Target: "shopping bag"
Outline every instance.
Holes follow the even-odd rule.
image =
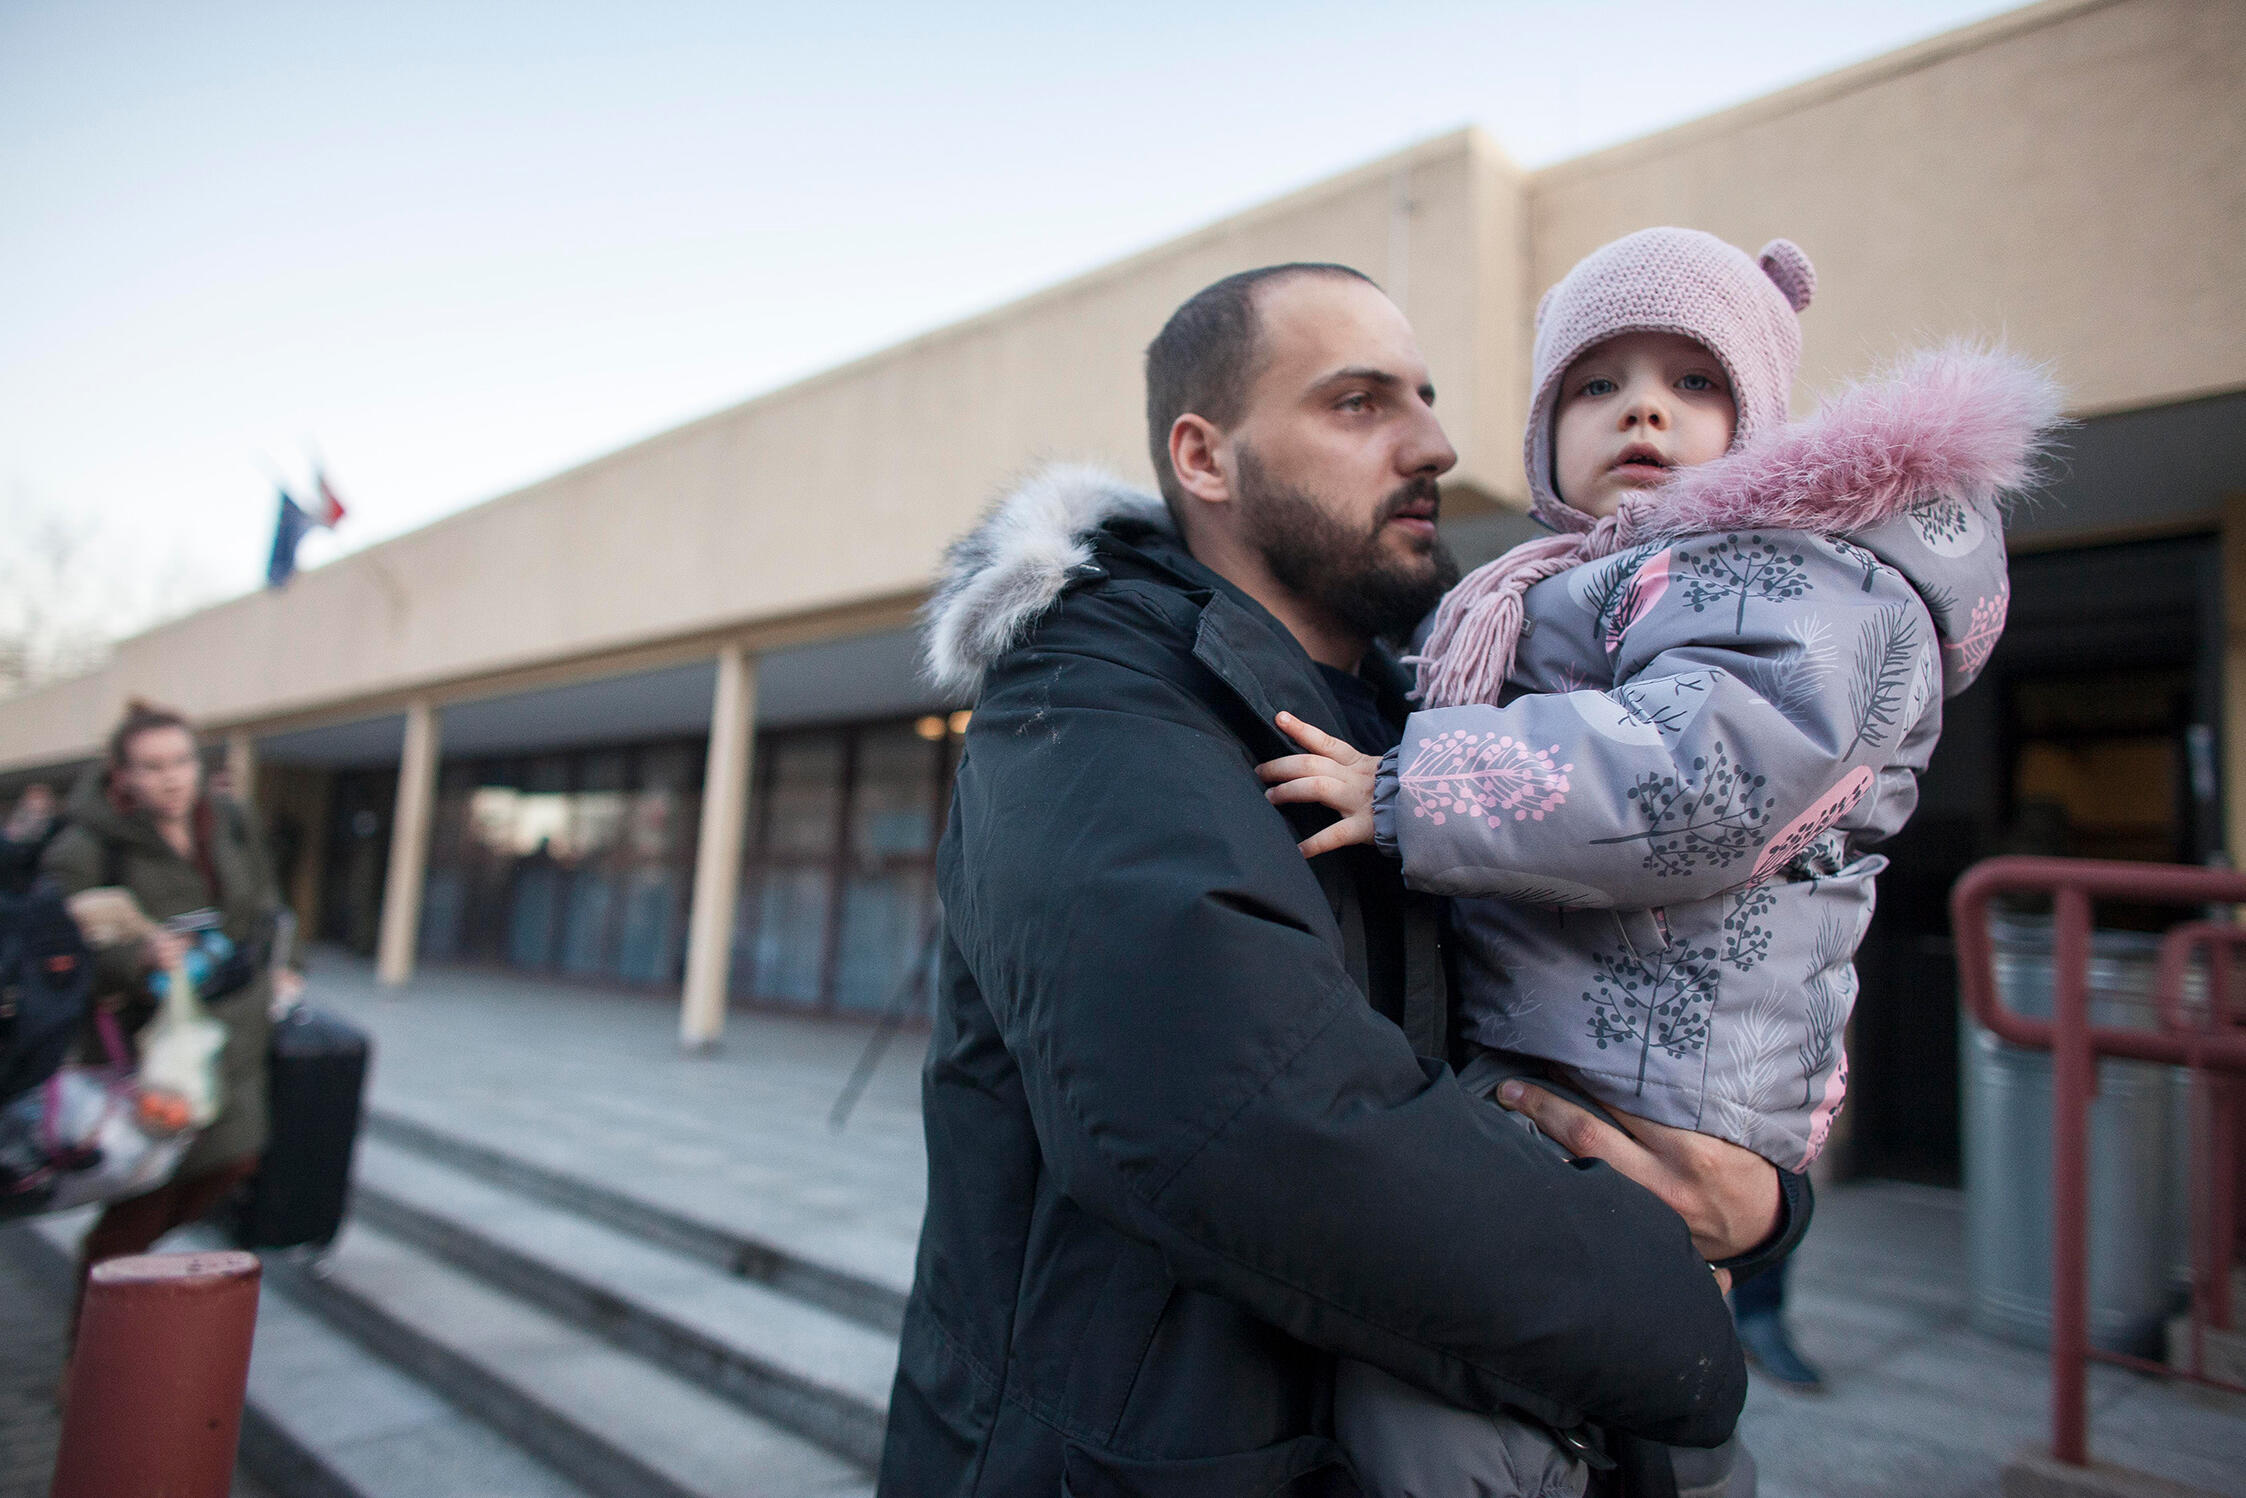
[[[201,1129],[215,1120],[223,1104],[218,1059],[226,1040],[225,1027],[206,1013],[197,995],[197,982],[234,954],[222,932],[204,929],[181,962],[152,977],[149,987],[161,1004],[157,1015],[139,1032],[138,1088],[145,1098],[174,1097],[184,1108],[184,1127]],[[144,940],[159,927],[123,888],[107,887],[86,890],[70,898],[68,906],[92,945],[100,947]]]
[[[102,1011],[95,1020],[108,1059],[100,1064],[67,1064],[35,1088],[0,1108],[0,1219],[17,1218],[138,1195],[169,1181],[198,1131],[187,1123],[182,1101],[165,1093],[144,1093],[132,1071],[129,1052],[113,1015]]]

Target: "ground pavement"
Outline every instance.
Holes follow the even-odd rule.
[[[899,1035],[842,1134],[829,1130],[826,1115],[870,1032],[862,1026],[737,1012],[716,1055],[690,1058],[676,1049],[674,1004],[563,989],[509,977],[431,972],[402,1000],[379,996],[364,966],[332,961],[318,973],[317,990],[377,1032],[382,1049],[374,1090],[379,1105],[566,1170],[586,1171],[632,1192],[905,1287],[926,1188],[917,1110],[917,1068],[925,1037]],[[1790,1312],[1804,1350],[1828,1372],[1831,1393],[1797,1396],[1756,1376],[1743,1429],[1762,1466],[1764,1498],[1993,1494],[2002,1462],[2021,1446],[2047,1438],[2047,1358],[1967,1328],[1961,1194],[1883,1182],[1828,1188],[1793,1273]],[[2093,1446],[2100,1457],[2246,1498],[2246,1403],[2213,1402],[2117,1369],[2093,1369]]]
[[[827,1114],[870,1033],[863,1025],[737,1011],[714,1055],[680,1054],[674,1004],[484,973],[431,970],[398,996],[376,990],[366,965],[323,952],[313,967],[312,1000],[348,1012],[377,1036],[372,1104],[383,1114],[481,1145],[898,1292],[907,1287],[925,1187],[916,1075],[925,1036],[907,1033],[892,1045],[844,1131],[831,1130]],[[2017,1449],[2047,1437],[2045,1357],[1986,1338],[1966,1327],[1961,1198],[1954,1192],[1870,1182],[1828,1189],[1794,1272],[1792,1316],[1803,1349],[1829,1373],[1831,1393],[1801,1397],[1756,1378],[1743,1429],[1761,1465],[1765,1498],[1995,1494],[2002,1462]],[[2093,1371],[2093,1446],[2101,1457],[2246,1498],[2246,1404],[2210,1400],[2103,1367]]]

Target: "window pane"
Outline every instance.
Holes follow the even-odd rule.
[[[641,752],[636,791],[631,794],[615,858],[621,870],[620,911],[612,975],[628,983],[668,984],[678,978],[685,917],[685,892],[690,886],[700,800],[694,786],[702,755],[690,746],[667,746]]]
[[[831,874],[825,865],[791,868],[768,868],[762,876],[756,925],[757,937],[752,951],[750,996],[814,1006],[820,997],[825,935],[831,890]]]
[[[543,840],[536,850],[516,861],[513,876],[507,952],[507,960],[518,967],[540,969],[550,966],[553,958],[554,930],[560,911],[563,881],[561,867]],[[524,797],[525,802],[535,802],[544,798]]]
[[[914,961],[930,881],[924,867],[887,873],[854,875],[846,884],[840,946],[837,956],[835,997],[838,1008],[869,1011],[887,1009],[908,964]]]
[[[931,852],[938,746],[918,736],[908,724],[866,730],[859,738],[854,803],[851,820],[851,850],[854,862],[862,868],[895,858],[924,858]]]
[[[830,858],[833,852],[842,791],[843,742],[839,734],[793,735],[772,741],[768,752],[771,759],[768,800],[765,812],[765,854],[774,859]]]

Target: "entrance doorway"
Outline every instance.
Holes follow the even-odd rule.
[[[1880,881],[1878,909],[1859,956],[1861,989],[1851,1027],[1851,1119],[1845,1163],[1848,1172],[1955,1186],[1960,1175],[1957,985],[1947,902],[1955,878],[1978,859],[2004,852],[2184,862],[2203,862],[2221,846],[2216,725],[2220,721],[2221,599],[2218,539],[2208,535],[2016,556],[2011,622],[1980,683],[1948,705],[1943,737],[1922,782],[1919,812],[1885,850],[1893,864]],[[2101,922],[2149,924],[2176,914],[2100,909]]]

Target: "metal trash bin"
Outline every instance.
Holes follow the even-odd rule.
[[[2157,1358],[2164,1324],[2188,1287],[2188,1138],[2182,1101],[2187,1079],[2178,1069],[2125,1059],[2100,1058],[2089,1118],[2089,1334],[2095,1347]],[[2049,1053],[2012,1046],[1969,1020],[1960,1029],[1968,1272],[1972,1326],[2006,1340],[2042,1348],[2050,1343],[2052,1059]],[[2159,938],[2142,933],[2093,931],[2088,993],[2093,1024],[2118,1028],[2158,1028],[2154,988]],[[2025,1016],[2047,1017],[2053,1012],[2052,923],[2048,917],[1994,915],[1991,921],[1996,990],[2002,1003]]]

